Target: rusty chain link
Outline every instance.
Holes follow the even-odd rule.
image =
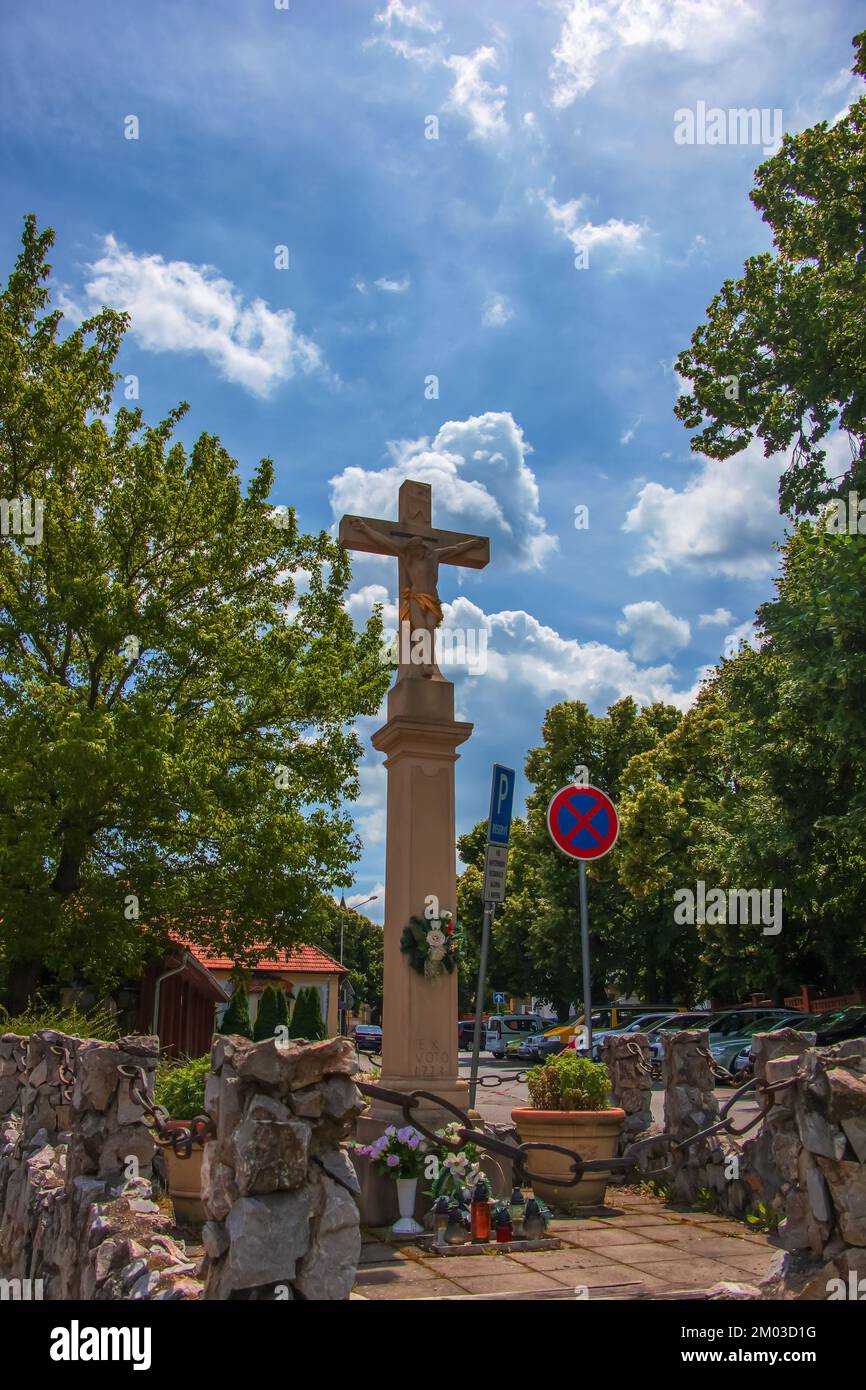
[[[171,1147],[178,1158],[186,1159],[191,1156],[194,1143],[201,1142],[214,1135],[213,1121],[206,1115],[195,1116],[189,1124],[176,1129],[169,1128],[170,1118],[166,1109],[148,1095],[148,1080],[143,1067],[118,1063],[117,1070],[120,1075],[129,1081],[130,1098],[143,1110],[145,1118],[141,1121],[150,1131],[154,1142],[161,1147]]]

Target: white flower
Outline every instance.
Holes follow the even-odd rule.
[[[444,945],[446,939],[444,934],[436,928],[427,933],[427,942],[430,947],[440,947]]]

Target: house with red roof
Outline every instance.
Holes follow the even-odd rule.
[[[221,1020],[235,987],[231,976],[236,967],[234,960],[175,937],[165,954],[147,970],[137,993],[137,1028],[146,1033],[157,1033],[162,1049],[176,1056],[200,1056],[210,1050],[212,1035]],[[300,988],[312,986],[318,991],[322,1013],[329,1037],[339,1033],[339,997],[342,980],[349,974],[346,968],[318,947],[303,945],[264,957],[245,973],[250,1017],[254,1023],[262,994],[267,986],[281,983],[287,992],[290,1013]]]

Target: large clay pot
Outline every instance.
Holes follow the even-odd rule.
[[[201,1185],[203,1145],[199,1142],[193,1144],[190,1158],[180,1158],[169,1145],[161,1149],[164,1157],[169,1194],[172,1200],[177,1225],[202,1226],[207,1219],[201,1197]],[[178,1120],[169,1120],[166,1127],[176,1130],[188,1127],[190,1122]]]
[[[539,1142],[559,1145],[576,1152],[585,1160],[611,1158],[616,1155],[618,1139],[624,1123],[624,1109],[614,1108],[598,1111],[550,1111],[516,1107],[511,1113],[521,1142]],[[540,1150],[530,1152],[528,1166],[532,1173],[545,1175],[543,1179],[533,1181],[534,1190],[545,1202],[567,1211],[579,1211],[583,1208],[604,1205],[607,1174],[587,1174],[574,1186],[561,1186],[557,1179],[569,1177],[569,1162],[565,1155]]]

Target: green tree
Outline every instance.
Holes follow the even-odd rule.
[[[267,985],[262,994],[260,999],[253,1031],[253,1040],[259,1041],[274,1037],[278,1019],[278,993],[283,993],[282,989],[277,990],[273,985]]]
[[[318,990],[310,985],[299,990],[291,1018],[290,1033],[291,1038],[301,1038],[309,1041],[320,1040],[326,1036],[325,1024],[322,1015]]]
[[[0,497],[38,499],[44,511],[41,544],[13,534],[0,547],[0,914],[4,928],[0,971],[11,1007],[22,1004],[43,982],[76,979],[100,991],[135,973],[167,940],[168,923],[182,921],[188,939],[252,965],[255,941],[272,954],[300,941],[308,905],[327,884],[348,883],[360,848],[342,804],[356,795],[360,741],[350,725],[358,713],[376,713],[389,678],[378,657],[381,627],[378,615],[357,635],[343,605],[349,574],[347,553],[326,534],[304,535],[291,510],[276,514],[269,500],[274,466],[263,459],[243,490],[236,463],[214,435],[202,434],[188,450],[176,434],[187,407],[148,427],[139,410],[112,409],[116,358],[127,319],[108,308],[63,335],[61,312],[49,309],[47,256],[54,234],[26,218],[21,253],[0,300]]]
[[[274,1032],[279,1027],[285,1028],[288,1034],[289,1015],[288,1002],[286,991],[282,985],[274,986],[275,990],[275,1017]]]
[[[625,789],[625,770],[632,756],[653,747],[681,721],[678,710],[657,703],[641,711],[628,697],[611,706],[604,717],[594,716],[581,701],[562,702],[547,711],[542,729],[543,743],[528,753],[525,766],[532,788],[527,801],[527,822],[514,822],[506,899],[496,915],[491,940],[491,981],[518,995],[535,995],[551,1001],[561,1019],[582,993],[578,866],[554,848],[547,830],[546,812],[554,792],[575,778],[578,768],[586,768],[586,780],[604,789],[618,802]],[[690,1002],[700,943],[675,937],[665,899],[659,891],[638,901],[617,876],[618,846],[604,859],[588,867],[594,1000],[605,999],[607,987],[637,991],[649,1002]],[[457,891],[461,916],[474,946],[480,934],[481,881],[486,829],[482,822],[458,843],[466,868]]]
[[[247,990],[243,982],[238,982],[235,987],[219,1028],[220,1033],[237,1035],[252,1039],[253,1032],[249,1014]]]
[[[367,1004],[374,1012],[381,1013],[383,990],[383,964],[384,936],[382,926],[372,921],[362,913],[349,908],[343,909],[332,897],[323,894],[315,912],[311,911],[305,940],[310,944],[318,946],[336,960],[340,960],[341,927],[343,947],[343,964],[349,971],[348,979],[354,993],[356,1007]]]
[[[755,437],[762,439],[766,455],[794,447],[779,486],[782,510],[811,513],[828,497],[845,496],[850,488],[866,489],[866,338],[863,307],[866,302],[866,97],[860,97],[833,126],[824,121],[784,140],[778,153],[757,168],[751,199],[772,231],[775,251],[748,258],[741,279],[727,281],[709,306],[706,322],[694,332],[690,348],[680,354],[676,369],[692,386],[677,402],[676,413],[688,428],[698,430],[691,447],[720,460],[740,451]],[[836,428],[848,432],[852,461],[841,477],[825,477],[826,438]],[[855,72],[866,77],[866,30],[855,38]]]

